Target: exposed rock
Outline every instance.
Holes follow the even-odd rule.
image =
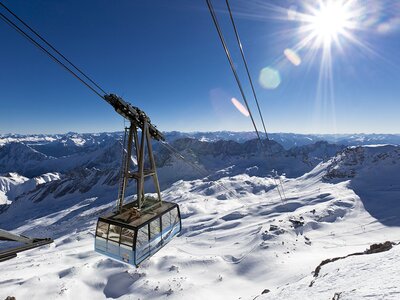
[[[345,256],[332,258],[330,259],[323,260],[316,268],[314,272],[314,277],[318,277],[320,271],[323,265],[325,265],[332,262],[352,256],[362,255],[371,254],[387,251],[391,249],[393,247],[394,243],[389,241],[387,241],[383,243],[373,244],[367,249],[363,252],[358,252],[350,254]],[[309,286],[310,287],[313,285],[314,281],[312,281]]]
[[[342,293],[343,292],[336,292],[333,297],[332,300],[339,300]]]
[[[371,245],[369,249],[365,250],[364,254],[370,254],[382,252],[390,250],[393,246],[393,243],[389,241],[387,241],[383,243],[375,244]]]
[[[261,294],[266,294],[270,292],[270,290],[268,289],[264,289]]]
[[[304,225],[304,221],[297,220],[293,219],[289,219],[289,220],[292,224],[294,228],[296,228],[300,227]]]

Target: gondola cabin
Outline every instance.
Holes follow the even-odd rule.
[[[95,251],[120,261],[137,266],[144,260],[155,253],[181,231],[181,221],[179,208],[177,204],[163,201],[161,197],[161,193],[156,170],[156,165],[152,149],[152,140],[165,141],[163,134],[152,124],[146,114],[138,108],[133,106],[114,94],[105,95],[105,100],[112,105],[117,112],[130,121],[130,127],[125,129],[122,156],[122,164],[117,204],[115,211],[98,219],[95,238]],[[136,193],[136,200],[125,204],[125,195],[127,186],[130,181],[135,181]],[[145,195],[145,180],[152,179],[156,196]],[[136,155],[136,163],[132,155]]]
[[[155,209],[150,213],[143,213],[140,218],[135,218],[130,222],[126,222],[126,216],[116,213],[112,213],[98,219],[96,230],[95,245],[95,250],[100,253],[120,261],[136,266],[159,250],[181,231],[181,221],[179,208],[177,204],[163,201],[161,206]]]

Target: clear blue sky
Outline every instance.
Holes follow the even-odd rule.
[[[146,111],[153,121],[161,130],[200,131],[232,130],[237,131],[252,130],[251,120],[239,113],[231,102],[232,96],[242,101],[204,0],[89,1],[19,0],[1,0],[97,81],[109,92],[117,93],[128,101]],[[230,0],[269,132],[326,133],[400,133],[400,54],[400,7],[396,1],[389,1],[357,17],[361,22],[348,30],[361,44],[356,44],[339,35],[341,49],[332,43],[332,76],[320,79],[322,48],[308,46],[296,51],[303,63],[295,67],[282,53],[288,48],[294,49],[303,36],[298,32],[301,22],[288,19],[287,11],[307,12],[304,7],[292,5],[301,1],[272,0],[268,1]],[[0,21],[0,133],[45,133],[117,131],[122,129],[123,121],[109,106],[4,23]],[[223,1],[214,0],[214,5],[243,82],[246,78]],[[281,83],[276,89],[264,89],[259,82],[260,71],[266,67],[272,67],[280,73]],[[248,84],[245,84],[252,110],[261,128]],[[361,1],[370,6],[382,1]],[[333,87],[327,88],[329,79],[333,77]]]

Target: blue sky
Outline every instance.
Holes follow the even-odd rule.
[[[115,93],[144,110],[161,130],[200,131],[232,130],[237,131],[253,130],[250,120],[238,112],[231,102],[232,97],[242,100],[211,19],[205,1],[164,0],[130,1],[97,1],[1,0],[9,7],[104,87],[107,91]],[[308,46],[296,51],[302,62],[298,67],[294,65],[282,54],[285,49],[292,49],[304,37],[299,32],[300,22],[287,19],[287,11],[306,12],[298,1],[274,0],[268,1],[230,1],[269,132],[320,133],[400,133],[399,111],[400,77],[400,21],[394,17],[400,14],[400,6],[394,1],[386,1],[366,16],[356,16],[363,20],[357,28],[349,30],[358,39],[359,45],[340,35],[341,50],[333,43],[331,48],[332,76],[320,79],[322,48]],[[0,89],[0,133],[44,133],[116,131],[123,129],[123,120],[108,105],[5,24],[0,21]],[[223,1],[213,1],[243,83],[254,115],[261,130],[261,125],[249,88]],[[276,70],[280,73],[280,85],[274,89],[264,89],[259,82],[260,71],[267,66]],[[371,1],[360,1],[366,5]]]

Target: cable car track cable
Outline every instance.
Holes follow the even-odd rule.
[[[35,46],[42,51],[71,74],[82,83],[102,99],[105,100],[105,97],[102,95],[93,87],[53,54],[14,22],[2,13],[0,11],[0,18],[8,25],[20,34]],[[42,37],[25,22],[9,9],[0,2],[0,5],[6,9],[10,13],[39,38],[43,42],[54,51],[99,89],[103,92],[105,91],[70,61],[59,51]],[[210,175],[199,167],[188,160],[166,141],[161,144],[175,154],[179,158],[189,164],[201,174],[204,176]],[[242,94],[249,111],[249,115],[251,113],[241,85],[235,69],[228,49],[222,35],[220,35],[221,41],[223,44],[229,61]],[[218,33],[222,34],[216,19],[215,13],[211,5],[214,24],[219,27]],[[252,117],[252,121],[256,131],[259,140],[262,146],[263,144],[257,128]],[[233,193],[222,184],[218,184],[229,193]]]
[[[226,43],[221,29],[218,22],[214,9],[212,5],[211,0],[206,0],[207,5],[210,13],[213,20],[214,25],[216,29],[220,40],[225,52],[226,56],[228,60],[238,86],[241,94],[244,101],[250,117],[254,128],[261,145],[263,144],[258,130],[252,114],[242,86],[235,67],[230,53]]]
[[[251,87],[254,98],[257,105],[258,110],[262,123],[263,127],[266,137],[267,140],[269,140],[268,134],[266,128],[263,116],[260,108],[258,99],[254,86],[252,78],[250,74],[249,68],[247,62],[243,49],[243,48],[239,35],[234,19],[232,13],[228,0],[226,0],[226,3],[230,17],[231,22],[234,30],[235,35],[240,51],[245,67],[246,71]]]
[[[261,150],[266,156],[267,159],[269,154],[265,152],[263,140],[262,141],[258,131],[252,114],[246,98],[235,67],[234,66],[228,47],[224,39],[223,34],[218,22],[215,11],[212,5],[211,0],[206,0],[208,8],[213,20],[213,22],[218,33],[221,42],[233,73],[239,88],[244,101],[248,110],[252,122],[257,134],[257,136],[260,142]],[[229,0],[225,0],[229,11],[231,22],[233,26],[237,42],[239,46],[240,50],[246,69],[247,74],[252,88],[253,94],[257,104],[258,110],[259,111],[267,141],[269,141],[268,133],[267,133],[264,120],[259,105],[258,100],[253,83],[242,47],[242,46],[236,26],[233,17],[228,1]],[[280,198],[283,201],[282,194],[285,194],[283,188],[283,183],[280,178],[280,182],[282,189],[282,193],[279,190],[279,184],[276,184]],[[268,148],[266,149],[270,148],[268,143],[264,144]],[[285,195],[285,200],[287,200]]]
[[[13,12],[6,6],[2,3],[0,1],[0,6],[1,6],[5,9],[26,27],[36,36],[42,41],[49,47],[59,55],[66,61],[82,75],[93,84],[100,90],[105,94],[107,94],[107,92],[102,88],[93,80],[79,68],[74,64],[59,51],[44,38],[35,30],[29,25],[25,22]]]
[[[64,68],[65,69],[77,79],[91,90],[97,95],[104,100],[104,96],[102,95],[91,86],[65,64],[62,62],[52,54],[45,48],[36,41],[22,29],[16,24],[2,13],[0,11],[0,19],[1,19],[8,25],[15,30],[35,46],[46,54],[54,61]]]
[[[247,62],[239,35],[233,16],[232,11],[229,4],[229,0],[225,0],[228,10],[230,18],[235,35],[236,39],[246,71],[252,91],[258,110],[263,127],[264,131],[267,141],[269,141],[269,139],[264,120],[259,103],[256,91],[255,90],[252,78],[250,74],[249,68]],[[283,183],[281,178],[279,175],[279,184],[277,184],[276,184],[280,198],[283,202],[283,199],[287,200],[284,190]],[[268,159],[268,149],[270,148],[268,142],[266,144],[267,151],[266,156]],[[282,191],[279,191],[279,185],[280,184]],[[271,159],[273,159],[272,152],[271,153]],[[276,181],[275,177],[274,180]]]

